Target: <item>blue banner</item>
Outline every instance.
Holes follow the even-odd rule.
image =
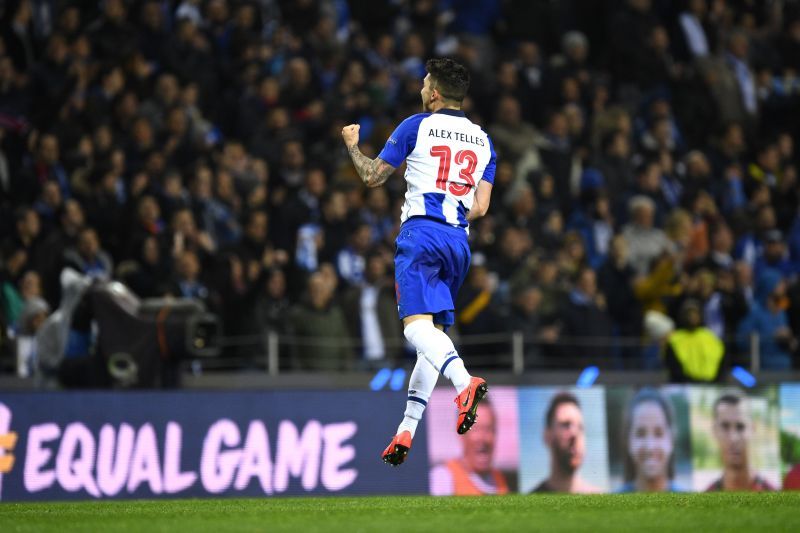
[[[423,427],[414,439],[421,443],[413,460],[395,470],[382,463],[380,454],[393,435],[405,405],[405,394],[394,392],[302,391],[280,392],[177,392],[0,393],[0,501],[128,498],[309,495],[426,493],[428,461]]]
[[[590,492],[772,490],[800,488],[800,383],[746,389],[715,386],[607,387],[493,387],[478,411],[478,423],[466,435],[457,435],[452,387],[434,390],[408,460],[398,469],[382,464],[381,453],[394,434],[406,404],[405,393],[384,391],[176,392],[66,392],[0,393],[0,501],[310,495],[403,494],[465,495],[546,492]]]

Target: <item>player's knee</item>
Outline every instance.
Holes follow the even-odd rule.
[[[431,315],[413,315],[404,319],[404,335],[409,342],[417,348],[417,339],[419,335],[431,330],[434,328]]]

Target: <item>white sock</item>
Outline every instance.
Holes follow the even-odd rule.
[[[405,337],[417,350],[423,354],[433,367],[452,382],[458,393],[465,389],[469,384],[471,377],[467,371],[450,338],[442,331],[436,328],[431,321],[423,320],[417,320],[405,327],[404,332]]]
[[[410,377],[409,384],[407,405],[404,414],[404,418],[398,427],[397,434],[407,430],[411,433],[413,439],[417,426],[423,414],[438,379],[438,372],[427,360],[422,353],[417,351],[417,361]]]

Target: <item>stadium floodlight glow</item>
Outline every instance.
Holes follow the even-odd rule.
[[[378,371],[372,379],[370,383],[370,389],[374,391],[379,391],[388,383],[392,376],[392,372],[390,368],[386,367],[378,370]]]
[[[406,371],[402,368],[396,368],[392,374],[390,382],[390,388],[394,391],[398,391],[402,389],[405,383]]]
[[[746,387],[751,388],[755,386],[757,382],[756,378],[747,370],[740,366],[734,366],[731,372],[734,378]]]
[[[598,377],[600,372],[598,366],[588,366],[582,370],[578,378],[576,383],[577,387],[582,388],[586,388],[590,387],[594,384]]]

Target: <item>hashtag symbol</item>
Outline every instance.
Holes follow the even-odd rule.
[[[15,447],[18,437],[16,432],[10,432],[0,436],[0,474],[7,473],[12,469],[15,460],[14,455],[10,453]]]

